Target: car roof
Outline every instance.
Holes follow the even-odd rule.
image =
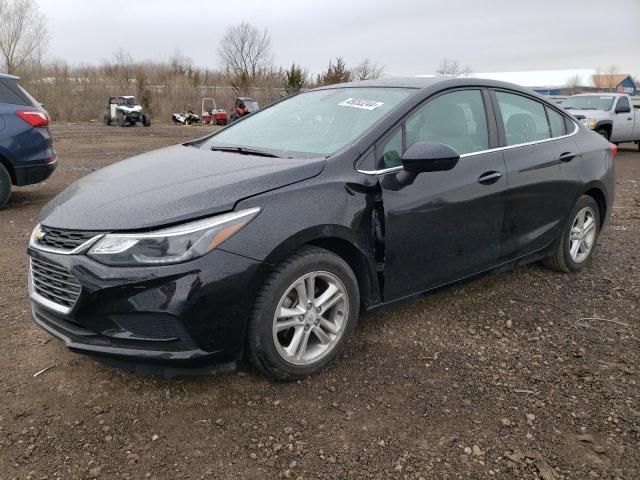
[[[462,87],[487,87],[502,88],[517,91],[541,98],[543,97],[531,90],[515,84],[511,83],[488,79],[456,77],[455,78],[443,77],[399,77],[397,78],[386,78],[374,80],[357,81],[320,87],[317,89],[348,88],[399,88],[414,89],[418,91],[433,91],[451,88]]]
[[[0,73],[0,78],[4,79],[8,79],[19,80],[20,77],[4,73]]]

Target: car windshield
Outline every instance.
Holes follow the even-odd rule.
[[[607,111],[611,109],[614,101],[614,96],[610,95],[576,95],[568,98],[562,102],[561,106],[566,109],[581,110],[598,110]]]
[[[126,97],[122,99],[123,105],[131,106],[135,106],[136,105],[136,101],[135,98],[131,97]]]
[[[298,153],[307,156],[328,156],[351,143],[365,132],[378,120],[389,112],[412,92],[408,89],[386,88],[336,88],[302,93],[257,112],[213,135],[202,144],[201,148],[213,148],[220,146],[247,147],[255,150],[278,151],[284,156],[293,156]]]
[[[249,110],[251,111],[255,111],[259,109],[257,101],[253,100],[244,100],[245,107]]]

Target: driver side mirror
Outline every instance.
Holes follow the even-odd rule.
[[[402,157],[402,168],[392,180],[387,180],[386,188],[395,189],[399,189],[405,186],[411,185],[419,173],[428,172],[446,171],[454,168],[459,160],[460,156],[454,149],[447,145],[438,142],[420,141],[413,144],[407,149]]]
[[[458,153],[452,148],[442,143],[425,141],[420,141],[411,145],[406,151],[402,157],[402,165],[405,171],[416,173],[442,171],[450,170],[454,168],[460,157]]]

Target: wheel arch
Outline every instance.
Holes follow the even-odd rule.
[[[364,307],[380,302],[380,288],[374,262],[357,243],[348,228],[337,225],[326,225],[316,227],[300,232],[277,246],[264,261],[271,265],[276,265],[303,246],[311,245],[323,248],[335,254],[347,262],[356,275],[360,292],[361,303]]]
[[[609,139],[611,137],[613,126],[613,122],[610,120],[601,120],[596,123],[596,131],[603,129],[607,131],[609,135]]]
[[[608,209],[607,198],[604,192],[603,187],[596,182],[591,183],[586,185],[581,194],[592,197],[595,201],[598,206],[600,221],[600,229],[604,224],[607,216],[609,212]]]
[[[16,184],[17,180],[15,170],[13,165],[7,158],[3,153],[4,152],[0,151],[0,163],[8,172],[10,176],[12,184]]]

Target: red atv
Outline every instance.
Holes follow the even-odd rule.
[[[232,122],[244,116],[259,110],[259,106],[256,100],[252,98],[248,97],[236,97],[235,104],[230,120]]]

